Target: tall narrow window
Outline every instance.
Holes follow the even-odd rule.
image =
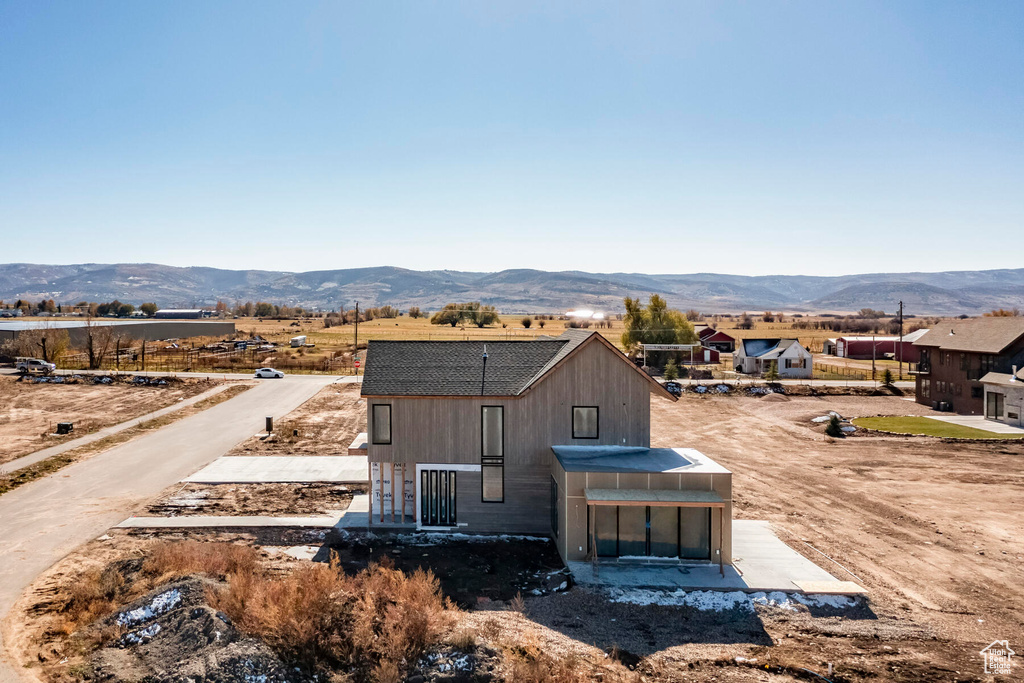
[[[482,502],[503,502],[504,467],[503,406],[483,406],[481,414],[481,462]]]
[[[372,407],[372,443],[376,445],[386,445],[391,444],[392,439],[391,426],[391,404],[374,404]]]
[[[573,439],[599,439],[598,407],[594,406],[574,406],[572,418],[573,420]]]

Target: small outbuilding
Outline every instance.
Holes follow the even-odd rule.
[[[981,378],[981,382],[984,387],[984,394],[985,418],[1013,426],[1024,428],[1024,369],[1019,370],[1015,365],[1010,373],[988,372]]]
[[[732,515],[731,472],[693,448],[666,448],[560,445],[551,448],[555,456],[552,466],[552,528],[560,554],[566,562],[594,558],[673,558],[684,561],[710,561],[722,565],[731,563],[731,523]]]

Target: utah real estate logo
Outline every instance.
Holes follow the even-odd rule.
[[[984,661],[984,673],[992,675],[1007,675],[1011,674],[1011,659],[1015,652],[1011,650],[1007,640],[997,640],[992,643],[981,651]]]

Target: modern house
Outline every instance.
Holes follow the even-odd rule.
[[[767,371],[771,364],[775,363],[780,377],[788,379],[808,379],[812,377],[813,369],[813,361],[811,353],[799,343],[797,339],[744,339],[739,341],[733,356],[733,366],[736,371],[754,375]]]
[[[370,341],[362,392],[367,401],[367,454],[371,469],[371,527],[401,527],[473,533],[518,533],[552,535],[565,561],[611,557],[663,557],[731,564],[731,474],[708,457],[690,448],[650,448],[650,394],[667,401],[677,400],[597,332],[568,329],[562,336],[519,341]]]
[[[697,325],[695,328],[702,346],[723,353],[731,353],[735,350],[736,341],[733,337],[723,332],[718,331],[711,327],[706,325]]]
[[[916,343],[920,356],[915,377],[916,401],[921,404],[962,414],[985,415],[985,386],[981,380],[990,373],[1007,374],[1012,372],[1013,366],[1024,367],[1024,317],[985,317],[945,322],[925,333]]]

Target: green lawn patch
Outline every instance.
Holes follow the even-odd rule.
[[[856,418],[851,422],[856,426],[874,430],[901,434],[922,435],[938,437],[972,439],[1022,439],[1021,435],[1014,435],[1002,434],[954,424],[926,417],[906,416],[891,416],[889,417],[872,417]]]

